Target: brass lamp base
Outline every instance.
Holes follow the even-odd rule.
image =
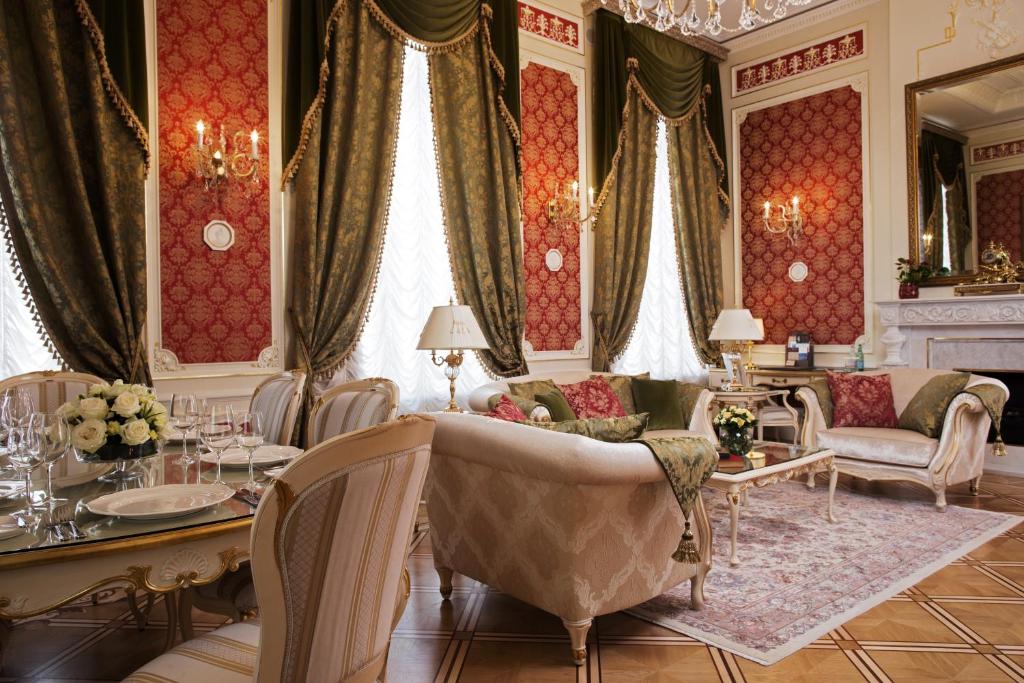
[[[460,372],[460,368],[464,359],[464,352],[451,350],[445,358],[438,358],[435,351],[431,351],[431,358],[433,363],[439,367],[446,365],[445,374],[449,381],[450,400],[448,406],[442,410],[447,413],[460,413],[464,412],[458,404],[455,397],[456,393],[456,380]]]

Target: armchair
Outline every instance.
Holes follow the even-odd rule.
[[[915,431],[900,429],[853,427],[829,427],[816,394],[812,388],[802,387],[797,392],[797,397],[806,408],[801,440],[808,446],[818,445],[832,449],[836,454],[835,462],[840,472],[868,480],[899,480],[919,483],[930,488],[935,493],[937,509],[944,512],[946,505],[945,491],[948,486],[970,481],[972,493],[976,493],[982,473],[986,442],[991,422],[989,415],[979,399],[969,394],[959,394],[948,407],[939,438],[930,438]],[[897,414],[902,412],[919,389],[932,378],[950,371],[925,369],[890,368],[862,373],[868,375],[891,374],[894,403]],[[972,374],[967,387],[985,383],[999,386],[1008,393],[1006,386],[997,380]]]

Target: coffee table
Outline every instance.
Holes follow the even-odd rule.
[[[731,542],[730,565],[738,566],[737,542],[740,504],[745,501],[747,491],[751,488],[760,488],[789,480],[800,475],[807,475],[807,487],[813,487],[815,473],[829,472],[829,491],[827,509],[827,519],[834,523],[833,500],[839,471],[833,461],[835,455],[832,450],[818,447],[808,447],[773,442],[755,441],[753,451],[766,454],[764,458],[720,459],[718,469],[707,482],[708,486],[725,492],[730,508],[730,528]]]

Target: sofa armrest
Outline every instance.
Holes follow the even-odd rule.
[[[936,453],[928,468],[937,474],[949,470],[947,478],[952,481],[960,481],[979,475],[983,465],[985,447],[991,423],[991,419],[987,410],[979,398],[970,394],[962,393],[955,397],[948,407],[939,437],[939,441]],[[974,386],[980,384],[992,384],[1000,387],[1008,395],[1008,389],[1000,381],[977,377],[970,382],[968,386]]]
[[[804,418],[801,433],[801,441],[804,446],[812,448],[817,446],[817,432],[828,428],[817,395],[814,390],[806,387],[800,387],[796,393],[796,397],[804,405]]]
[[[717,432],[714,428],[710,412],[710,407],[715,395],[710,390],[704,389],[699,396],[694,406],[693,412],[690,419],[688,430],[697,434],[704,436],[710,440],[714,446],[718,444]]]

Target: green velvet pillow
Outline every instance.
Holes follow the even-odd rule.
[[[553,422],[571,421],[577,418],[561,391],[556,388],[546,393],[538,394],[534,397],[537,402],[547,407]]]
[[[517,397],[533,401],[536,394],[544,394],[557,390],[555,383],[549,379],[543,379],[520,382],[508,383],[510,397]]]
[[[616,443],[628,442],[639,438],[647,430],[649,416],[645,413],[640,414],[609,418],[594,418],[582,420],[573,420],[557,422],[535,422],[529,421],[520,423],[527,425],[562,433],[577,434],[605,442]]]
[[[530,416],[534,410],[542,404],[534,400],[506,394],[496,394],[489,397],[487,401],[488,410],[493,410],[496,404],[500,401],[503,396],[507,396],[526,415]]]
[[[632,389],[632,382],[634,378],[649,379],[649,372],[634,376],[626,375],[591,375],[591,377],[604,377],[621,403],[627,415],[635,414],[637,412]]]
[[[684,430],[688,428],[688,423],[684,419],[682,406],[679,399],[679,383],[673,380],[655,380],[634,378],[632,383],[635,403],[638,411],[650,414],[648,429],[653,430]]]
[[[930,438],[936,438],[940,436],[948,407],[956,395],[962,392],[970,378],[970,373],[949,373],[935,376],[917,391],[899,417],[899,428],[916,431]]]
[[[822,378],[810,381],[806,386],[815,393],[825,421],[826,427],[831,429],[833,422],[833,404],[829,387],[826,379]]]
[[[691,420],[698,400],[702,393],[706,390],[705,386],[684,382],[676,382],[678,396],[681,408],[681,413],[687,429]]]

